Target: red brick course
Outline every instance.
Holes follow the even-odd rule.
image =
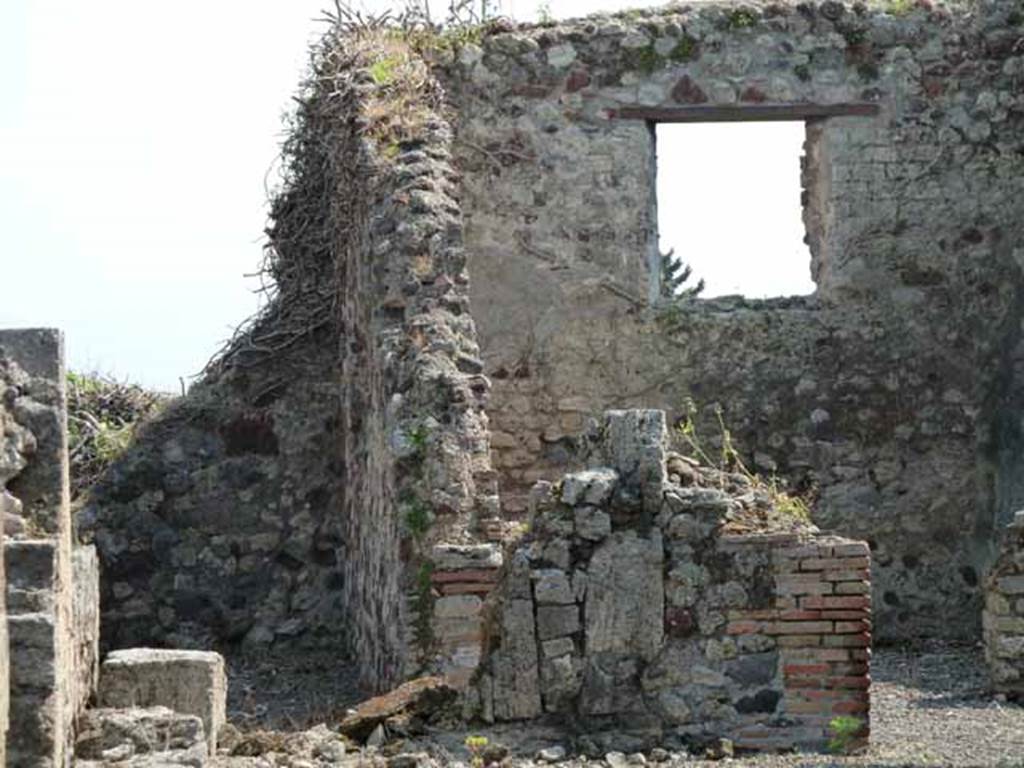
[[[869,709],[871,618],[869,547],[863,542],[834,541],[781,548],[774,552],[775,598],[771,609],[729,612],[728,634],[735,635],[755,634],[774,637],[780,653],[783,678],[783,711],[796,722],[785,728],[744,729],[737,734],[736,744],[748,748],[785,748],[786,744],[826,743],[829,737],[829,722],[837,715],[855,715],[865,720],[865,739]]]

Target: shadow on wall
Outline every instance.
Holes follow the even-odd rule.
[[[253,369],[228,368],[203,380],[140,430],[136,439],[87,494],[77,516],[79,537],[96,542],[103,565],[103,646],[109,648],[140,646],[207,648],[238,644],[250,649],[344,645],[346,634],[341,605],[340,468],[338,450],[339,391],[336,336],[326,329],[280,358]]]

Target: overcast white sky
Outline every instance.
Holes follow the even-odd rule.
[[[55,326],[65,329],[71,368],[99,371],[174,392],[180,378],[196,373],[240,321],[256,310],[255,280],[245,278],[259,263],[266,212],[265,180],[273,181],[283,113],[305,65],[307,43],[324,28],[313,20],[331,0],[182,0],[162,4],[125,0],[3,0],[0,4],[0,213],[5,237],[0,252],[0,327]],[[807,254],[800,241],[798,163],[802,125],[778,124],[762,126],[672,126],[660,130],[662,235],[710,284],[706,295],[736,292],[741,276],[754,280],[754,296],[811,292]],[[638,4],[613,0],[551,0],[551,13],[562,18]],[[531,0],[506,0],[506,9],[520,19],[534,15],[537,5]]]

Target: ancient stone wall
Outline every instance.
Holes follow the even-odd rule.
[[[8,764],[59,767],[68,764],[72,751],[73,722],[90,691],[78,691],[79,676],[73,646],[74,618],[63,341],[60,332],[44,329],[0,331],[0,497],[6,531],[4,553],[7,640],[9,644],[9,727],[5,736]]]
[[[473,544],[499,510],[490,462],[487,424],[483,409],[488,391],[468,309],[467,280],[450,155],[451,132],[436,106],[432,82],[419,93],[421,114],[415,137],[397,143],[389,158],[380,144],[368,143],[358,128],[360,119],[370,121],[368,103],[380,90],[357,68],[336,72],[332,85],[346,109],[324,117],[336,123],[332,187],[340,190],[337,249],[338,268],[342,278],[340,302],[343,338],[343,441],[344,489],[342,513],[347,548],[345,586],[355,631],[354,643],[367,681],[381,687],[432,665],[436,654],[441,653],[442,672],[464,664],[449,639],[435,632],[430,586],[434,544]]]
[[[1000,552],[985,580],[986,599],[983,617],[985,651],[993,690],[1017,699],[1024,698],[1024,512],[1018,512],[1014,521],[1003,531]]]
[[[609,411],[601,425],[592,469],[566,475],[559,484],[538,483],[529,535],[518,547],[495,592],[490,647],[476,682],[481,716],[488,720],[528,719],[551,713],[570,715],[601,754],[627,738],[630,749],[668,743],[695,746],[715,738],[729,737],[741,749],[821,748],[828,739],[830,721],[840,715],[857,716],[867,737],[870,636],[869,554],[866,543],[818,535],[803,521],[779,513],[757,485],[744,476],[701,470],[678,456],[667,456],[664,413],[656,411]],[[673,476],[673,464],[682,466],[682,474]]]
[[[244,646],[288,650],[314,644],[352,650],[367,687],[383,687],[423,670],[469,675],[479,655],[479,617],[448,626],[434,607],[435,547],[438,572],[500,565],[500,552],[486,538],[498,532],[498,506],[484,405],[489,390],[468,309],[468,284],[443,94],[418,56],[390,39],[328,37],[319,52],[290,143],[289,177],[272,210],[270,273],[278,293],[265,313],[240,333],[199,384],[155,421],[93,491],[78,520],[82,534],[96,542],[103,565],[103,640],[107,647],[149,644],[233,649],[239,640]],[[397,71],[384,83],[368,71],[380,61]]]
[[[879,637],[931,635],[978,637],[982,573],[991,557],[995,529],[1021,499],[1021,441],[1015,410],[1021,405],[1021,196],[1024,191],[1024,61],[1018,43],[1024,33],[1018,5],[1000,0],[953,7],[868,8],[831,1],[797,6],[708,4],[496,31],[440,62],[458,109],[456,142],[474,308],[487,375],[493,380],[490,413],[505,508],[522,515],[532,482],[556,477],[573,463],[573,438],[586,416],[611,406],[665,407],[674,417],[688,397],[702,409],[704,429],[713,435],[712,404],[719,403],[736,440],[759,471],[791,476],[799,487],[818,490],[817,522],[872,543]],[[807,120],[804,211],[818,291],[812,297],[763,301],[727,300],[659,303],[655,185],[657,167],[653,125],[628,116],[628,108],[726,108],[738,111],[772,104],[833,106],[852,102],[876,105],[878,113]],[[686,261],[686,243],[676,243],[676,254]]]
[[[102,642],[107,649],[143,645],[207,648],[216,643],[243,643],[254,650],[283,645],[295,647],[344,643],[345,625],[342,612],[342,543],[340,519],[333,513],[339,503],[342,470],[337,442],[340,399],[336,335],[322,327],[292,345],[285,356],[250,364],[245,355],[236,367],[211,375],[139,432],[136,442],[97,485],[75,519],[82,538],[95,542],[102,564]]]

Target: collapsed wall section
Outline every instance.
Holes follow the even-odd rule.
[[[592,469],[566,475],[558,484],[538,483],[529,533],[518,545],[493,595],[490,643],[475,684],[479,714],[486,720],[521,720],[559,713],[581,728],[597,751],[650,748],[654,744],[696,747],[717,738],[729,738],[741,749],[823,748],[835,717],[857,718],[851,731],[863,743],[868,733],[871,611],[868,546],[863,542],[817,534],[812,525],[776,510],[765,490],[745,476],[703,468],[677,454],[667,454],[664,414],[657,411],[609,411],[598,432],[601,449],[591,458]]]
[[[574,464],[574,432],[603,408],[642,405],[680,415],[687,398],[698,404],[702,431],[716,433],[712,404],[721,404],[727,425],[756,470],[790,476],[801,488],[817,488],[819,522],[872,543],[875,555],[875,602],[884,639],[918,635],[978,637],[982,574],[992,555],[993,533],[1021,496],[1020,369],[1022,198],[1024,194],[1022,16],[1013,2],[884,9],[831,1],[790,6],[716,3],[600,16],[561,23],[491,30],[440,64],[458,106],[457,141],[467,245],[472,255],[472,296],[486,372],[493,382],[490,413],[506,511],[521,516],[534,481],[555,478]],[[833,107],[852,102],[877,107],[877,115],[808,120],[803,202],[817,295],[801,299],[659,301],[655,183],[659,171],[687,184],[686,169],[658,168],[652,124],[623,116],[624,110],[723,109],[741,117],[769,105]],[[773,254],[751,253],[736,263],[770,263]],[[745,213],[730,211],[734,226],[745,226]],[[702,211],[667,211],[673,217],[702,216]],[[688,244],[671,244],[685,263]]]

